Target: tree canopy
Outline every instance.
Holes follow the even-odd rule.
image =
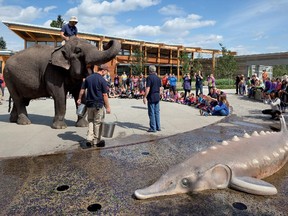
[[[58,15],[57,20],[53,20],[50,24],[51,27],[62,28],[63,24],[64,24],[64,20],[63,20],[61,15]]]
[[[232,78],[233,74],[234,76],[238,68],[238,64],[234,56],[230,50],[227,50],[221,43],[219,44],[222,50],[222,56],[217,59],[216,71],[217,77],[228,78]]]
[[[2,36],[0,38],[0,49],[6,49],[6,43]]]
[[[146,64],[147,60],[145,57],[143,52],[138,49],[135,49],[133,53],[132,58],[131,66],[133,75],[139,75],[144,72],[145,62]]]
[[[179,57],[180,62],[181,60],[182,68],[182,75],[189,73],[190,73],[190,59],[188,55],[188,53],[184,52],[182,52]]]

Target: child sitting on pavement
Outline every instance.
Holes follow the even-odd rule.
[[[281,114],[281,109],[280,104],[281,106],[281,101],[279,97],[278,96],[278,92],[274,91],[273,91],[269,94],[268,99],[271,106],[271,109],[267,109],[263,110],[262,111],[263,114],[267,114],[271,115],[271,119],[278,120]]]
[[[226,116],[230,114],[230,105],[228,101],[225,93],[223,93],[219,95],[219,104],[214,107],[212,107],[212,111],[206,111],[200,110],[200,114],[206,116],[210,115],[219,116]]]

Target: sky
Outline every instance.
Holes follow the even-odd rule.
[[[6,42],[7,49],[15,51],[24,49],[24,41],[1,22],[10,21],[49,27],[52,20],[56,20],[59,14],[67,22],[71,16],[77,16],[79,21],[77,25],[79,32],[91,33],[137,40],[175,45],[181,45],[189,47],[200,47],[204,49],[221,49],[220,43],[229,50],[236,51],[238,55],[245,55],[266,53],[287,52],[288,48],[288,33],[287,22],[288,0],[166,0],[51,0],[0,0],[0,34]]]

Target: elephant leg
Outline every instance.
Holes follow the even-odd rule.
[[[31,123],[31,121],[29,120],[27,112],[26,107],[23,100],[14,100],[13,98],[13,107],[10,116],[10,122],[17,122],[17,124],[24,125],[32,124]]]
[[[10,117],[10,122],[17,123],[18,115],[16,107],[13,102],[12,112],[11,110]]]
[[[88,127],[88,122],[86,118],[87,116],[87,110],[83,117],[79,116],[78,117],[77,121],[75,125],[77,127]]]
[[[63,129],[67,128],[67,124],[65,122],[64,115],[65,117],[66,109],[66,96],[63,91],[63,95],[60,96],[60,94],[55,97],[54,97],[55,115],[53,121],[52,128],[55,129]]]

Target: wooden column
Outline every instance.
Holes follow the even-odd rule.
[[[173,69],[173,51],[171,48],[170,50],[169,62],[170,66],[170,75],[172,73]]]
[[[178,47],[177,52],[177,78],[179,81],[180,75],[180,61],[179,59],[180,55],[180,51]]]
[[[212,55],[212,73],[215,78],[215,63],[216,59],[215,56],[215,52],[213,52]]]

